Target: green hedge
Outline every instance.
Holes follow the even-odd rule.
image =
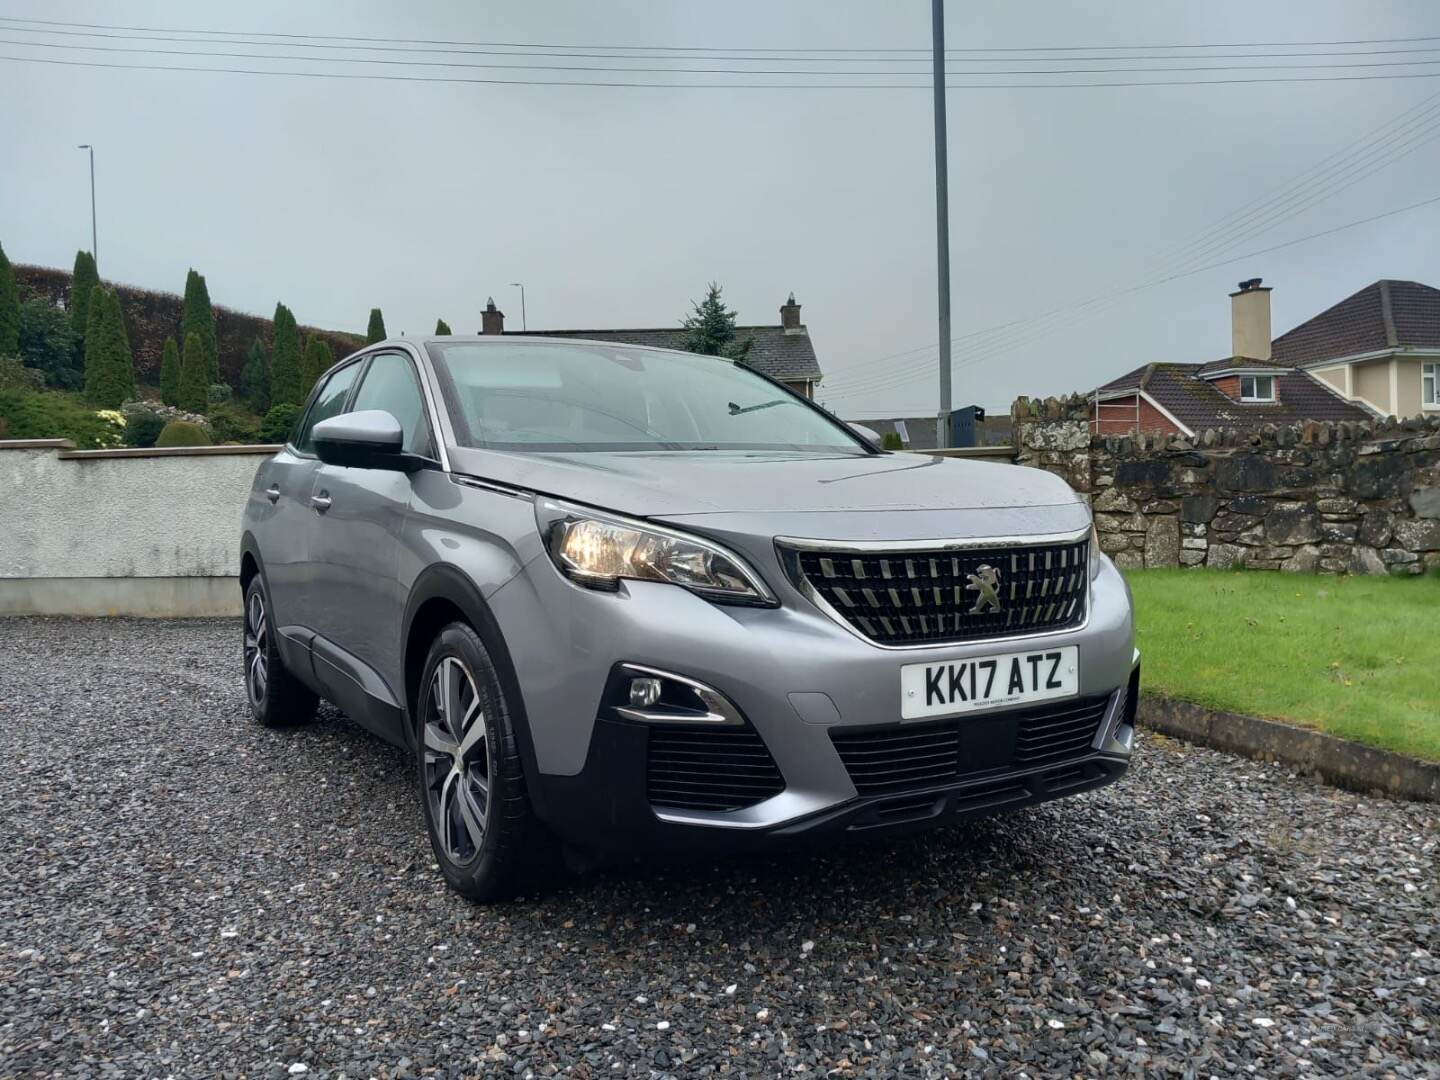
[[[168,423],[160,433],[155,443],[156,448],[206,446],[212,445],[212,440],[203,426],[186,421],[175,420]]]

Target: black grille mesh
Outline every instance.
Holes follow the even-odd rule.
[[[728,811],[751,806],[782,791],[785,786],[781,773],[760,736],[748,726],[692,726],[654,727],[649,730],[647,757],[647,796],[652,805],[689,810]]]
[[[1084,621],[1087,590],[1088,539],[1075,542],[1031,547],[983,548],[944,552],[894,552],[797,551],[798,567],[808,582],[847,622],[871,639],[882,644],[960,642],[1070,628]],[[981,601],[988,595],[981,585],[994,585],[994,603]]]
[[[896,726],[862,731],[831,730],[831,738],[860,796],[883,795],[943,786],[977,772],[961,755],[960,725],[968,722],[963,718],[923,724]],[[1088,755],[1109,701],[1109,695],[1064,701],[1015,714],[1016,739],[1013,761],[999,770],[1027,768],[1063,762]],[[991,765],[980,772],[998,771]]]

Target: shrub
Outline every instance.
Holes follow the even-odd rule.
[[[207,407],[211,409],[229,402],[233,399],[233,390],[228,384],[221,382],[211,384],[207,389],[206,395]]]
[[[259,426],[257,436],[260,442],[268,444],[286,442],[300,415],[300,406],[295,404],[283,403],[274,406],[266,413]]]
[[[451,335],[452,331],[448,324],[442,319],[437,319],[436,327],[434,331],[435,335]]]
[[[89,252],[81,250],[76,254],[72,276],[69,307],[72,331],[78,344],[82,343],[88,323],[89,306],[93,288],[101,282],[93,255]]]
[[[158,448],[204,446],[212,445],[212,441],[206,429],[201,425],[185,421],[175,420],[166,424],[159,434],[154,445]]]
[[[249,348],[245,364],[240,375],[240,396],[247,406],[258,414],[263,414],[269,409],[270,385],[270,373],[265,349],[258,337]]]
[[[83,381],[83,375],[75,366],[78,340],[68,315],[44,298],[34,298],[21,304],[19,316],[19,355],[25,363],[42,374],[45,384],[57,389],[78,389]]]
[[[387,336],[382,313],[379,308],[373,308],[370,312],[367,330],[367,344],[372,344],[384,340]]]
[[[134,411],[126,413],[125,441],[126,445],[139,448],[149,448],[154,446],[158,437],[167,424],[166,420],[157,413],[148,411]]]
[[[19,357],[0,357],[0,391],[7,390],[26,392],[34,392],[43,389],[45,381],[40,371],[25,365]]]
[[[259,427],[259,423],[254,417],[231,404],[222,404],[217,407],[213,407],[207,416],[207,423],[216,444],[233,443],[252,443],[256,441]]]
[[[892,431],[884,434],[882,440],[882,448],[889,451],[900,451],[904,449],[903,441],[898,433]]]
[[[95,449],[116,445],[121,427],[104,419],[72,394],[57,392],[33,392],[0,389],[0,418],[5,421],[9,439],[61,438],[71,440],[79,449]]]
[[[20,309],[18,287],[11,263],[0,247],[0,355],[9,356],[18,354],[19,348]]]
[[[298,330],[294,316],[282,302],[277,305],[274,316],[270,382],[270,398],[272,407],[284,404],[303,405],[309,387],[303,384]]]
[[[307,392],[333,363],[333,356],[329,347],[323,340],[313,336],[306,343],[302,368],[303,380]]]
[[[114,292],[97,285],[92,289],[86,334],[84,388],[86,398],[98,405],[114,409],[134,396],[135,387],[133,359],[118,297]]]
[[[207,406],[207,396],[210,383],[208,376],[208,363],[199,334],[192,332],[185,337],[182,355],[178,405],[183,409],[194,412],[203,412]]]
[[[181,385],[181,362],[178,345],[174,337],[168,337],[164,342],[160,372],[160,391],[162,403],[169,406],[178,406],[180,401]]]

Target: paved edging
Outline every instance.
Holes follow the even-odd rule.
[[[1169,736],[1258,759],[1277,762],[1315,774],[1333,785],[1364,792],[1379,791],[1390,796],[1428,802],[1440,802],[1440,763],[1432,763],[1271,720],[1206,708],[1191,703],[1148,694],[1142,696],[1137,716],[1142,725]]]

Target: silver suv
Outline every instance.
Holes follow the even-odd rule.
[[[266,726],[307,719],[323,696],[372,732],[416,754],[425,821],[441,872],[454,889],[477,900],[511,895],[554,841],[593,858],[708,847],[740,849],[934,825],[1092,789],[1119,778],[1130,756],[1139,677],[1128,586],[1096,544],[1088,507],[1056,476],[1006,465],[880,451],[867,436],[738,361],[656,349],[546,338],[456,336],[379,342],[320,377],[288,445],[259,468],[243,518],[244,678],[255,717]]]

